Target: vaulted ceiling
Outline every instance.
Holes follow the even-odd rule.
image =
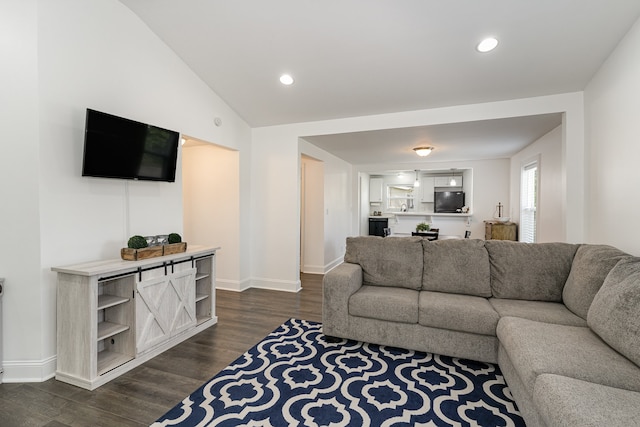
[[[640,2],[636,0],[547,0],[525,1],[503,0],[268,0],[119,0],[137,15],[205,82],[252,127],[341,118],[530,97],[583,90],[594,74],[640,15]],[[524,126],[521,139],[529,142],[549,131],[553,123],[545,117],[517,123],[494,121],[493,127],[479,124],[485,133],[482,138],[502,139],[516,123]],[[390,131],[376,135],[339,135],[332,141],[325,137],[315,142],[334,149],[357,143],[363,137],[405,140],[412,131],[406,129],[403,134],[393,135]],[[475,45],[489,35],[500,41],[496,49],[487,53],[478,52]],[[284,86],[278,80],[284,72],[295,78],[292,85]],[[432,129],[434,135],[455,134],[454,129]],[[336,153],[348,156],[348,149]],[[466,135],[470,128],[458,130]],[[389,148],[397,147],[388,141]]]

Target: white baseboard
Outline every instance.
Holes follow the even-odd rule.
[[[325,274],[337,266],[343,263],[344,258],[343,256],[338,258],[323,266],[311,265],[302,265],[302,273],[313,274]]]
[[[292,292],[298,292],[302,289],[300,280],[294,281],[277,280],[273,279],[257,278],[252,278],[251,282],[252,286],[250,287],[256,288],[274,290]]]
[[[301,269],[302,273],[313,274],[324,274],[325,270],[325,266],[307,265],[303,265]]]
[[[251,287],[251,279],[246,279],[241,281],[216,278],[216,289],[219,289],[232,291],[241,292]]]
[[[40,382],[42,382],[54,377],[56,369],[56,356],[52,356],[42,360],[36,360],[16,361],[6,360],[3,362],[4,372],[2,378],[2,382],[7,383]]]
[[[274,279],[256,278],[245,279],[241,281],[216,278],[216,289],[240,292],[252,288],[256,288],[273,290],[291,292],[297,292],[301,290],[301,281],[291,281]]]
[[[337,258],[331,262],[326,265],[324,273],[326,274],[327,273],[331,270],[344,262],[344,255],[338,258]]]

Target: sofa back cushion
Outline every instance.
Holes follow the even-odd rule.
[[[586,319],[589,308],[595,296],[601,287],[606,277],[619,260],[630,255],[616,248],[606,245],[598,245],[584,244],[579,247],[574,258],[569,276],[563,290],[563,301],[567,308],[584,319]]]
[[[639,366],[640,363],[640,258],[634,257],[627,257],[617,263],[607,276],[602,286],[594,298],[587,315],[587,323],[591,329],[613,348]]]
[[[487,240],[484,245],[489,253],[491,286],[494,297],[499,298],[519,299],[558,302],[562,302],[562,294],[564,285],[569,275],[573,258],[579,245],[564,243],[526,243],[497,240]]]
[[[423,264],[422,237],[392,237],[362,236],[360,237],[347,237],[346,244],[345,262],[359,264],[363,271],[363,284],[381,286],[391,286],[419,290],[422,284]]]
[[[424,270],[422,280],[422,290],[461,294],[484,297],[488,297],[492,295],[490,283],[489,258],[483,240],[455,239],[429,241],[425,239],[423,243],[424,263]]]

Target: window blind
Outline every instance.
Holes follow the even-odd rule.
[[[522,171],[521,182],[520,225],[520,241],[525,242],[532,243],[536,242],[537,204],[537,185],[538,181],[537,176],[538,168],[537,161],[525,166]]]

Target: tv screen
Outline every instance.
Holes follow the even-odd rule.
[[[82,175],[95,177],[161,181],[174,182],[178,149],[179,133],[169,130],[87,108]]]
[[[435,192],[434,203],[434,213],[460,213],[463,206],[465,206],[465,193],[461,191],[455,192]]]

